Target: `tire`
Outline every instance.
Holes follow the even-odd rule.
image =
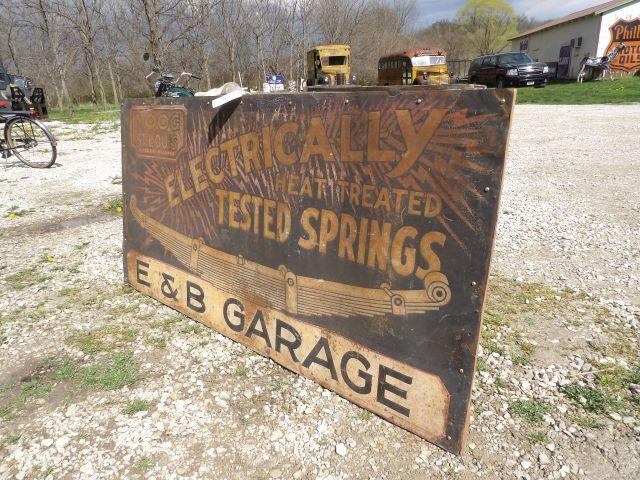
[[[497,89],[501,89],[505,88],[506,83],[504,78],[502,77],[498,77],[496,80],[496,87]]]
[[[29,167],[36,168],[49,168],[54,164],[57,156],[57,148],[55,139],[49,130],[41,121],[32,119],[28,117],[16,116],[7,122],[4,129],[4,134],[6,145],[17,158]]]

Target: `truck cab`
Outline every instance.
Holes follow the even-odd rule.
[[[322,85],[344,85],[353,83],[354,78],[351,76],[350,67],[350,47],[347,45],[325,45],[318,46],[307,52],[307,86]]]

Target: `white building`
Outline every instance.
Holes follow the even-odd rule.
[[[613,0],[551,21],[511,38],[511,50],[527,52],[533,59],[548,63],[550,67],[550,73],[556,72],[558,78],[575,78],[581,66],[580,62],[585,57],[603,56],[614,46],[623,42],[626,47],[612,64],[612,68],[628,72],[632,71],[640,67],[640,0]]]

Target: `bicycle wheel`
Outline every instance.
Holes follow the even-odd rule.
[[[4,134],[6,143],[11,150],[22,162],[31,167],[36,168],[47,168],[51,166],[55,163],[57,152],[56,142],[53,136],[48,129],[42,122],[26,117],[17,116],[9,120],[5,126]]]

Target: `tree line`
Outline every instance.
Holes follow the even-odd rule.
[[[0,21],[0,54],[9,73],[31,76],[36,86],[44,86],[51,104],[63,109],[75,103],[89,101],[105,109],[127,97],[151,95],[151,84],[144,79],[153,64],[173,72],[188,71],[202,77],[198,89],[209,89],[228,81],[235,81],[251,88],[259,88],[266,75],[279,73],[291,80],[306,77],[306,51],[318,44],[344,43],[351,46],[352,71],[361,83],[376,83],[378,58],[387,53],[419,45],[439,46],[446,50],[450,59],[458,59],[501,50],[506,47],[508,37],[536,23],[533,19],[517,16],[506,0],[469,0],[454,20],[437,22],[425,28],[416,28],[419,13],[417,0],[7,0]],[[151,60],[145,63],[142,52],[149,52]]]

